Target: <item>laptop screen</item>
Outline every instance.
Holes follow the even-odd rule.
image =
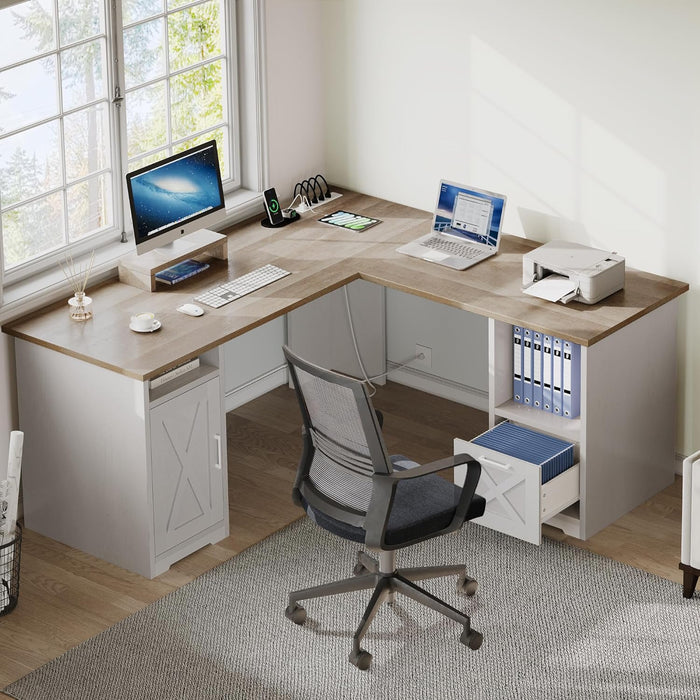
[[[433,223],[433,231],[453,235],[466,240],[486,244],[497,248],[505,206],[506,196],[441,180]]]

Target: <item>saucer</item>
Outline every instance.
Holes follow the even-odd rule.
[[[148,329],[140,329],[136,328],[129,324],[129,327],[132,331],[140,333],[150,333],[156,331],[161,328],[161,321],[155,320],[152,327]]]

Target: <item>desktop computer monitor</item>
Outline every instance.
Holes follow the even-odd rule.
[[[225,215],[225,205],[216,142],[212,140],[127,174],[126,179],[137,254],[141,254],[159,247],[173,246],[180,237],[222,221]]]

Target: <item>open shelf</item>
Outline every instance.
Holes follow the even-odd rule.
[[[581,418],[569,419],[509,400],[495,407],[494,412],[495,416],[510,420],[523,426],[559,437],[568,441],[577,443],[581,441]]]

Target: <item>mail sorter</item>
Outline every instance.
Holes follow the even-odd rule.
[[[515,402],[568,418],[577,418],[580,413],[580,395],[581,383],[580,378],[581,348],[578,344],[520,326],[513,326],[513,397]]]

